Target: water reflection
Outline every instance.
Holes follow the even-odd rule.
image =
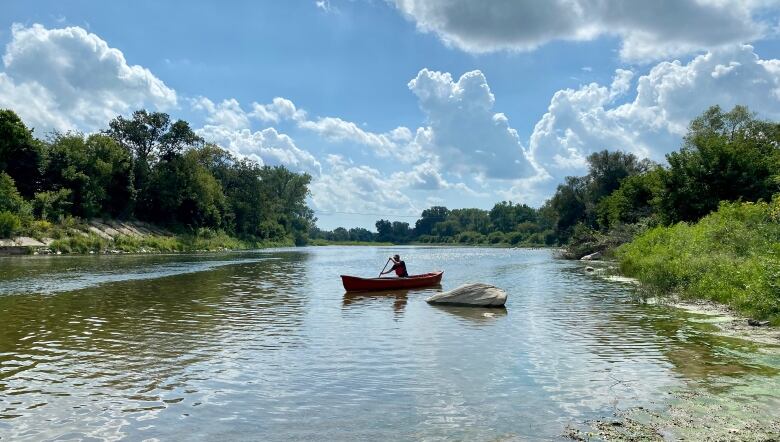
[[[506,309],[502,307],[496,308],[486,308],[461,306],[439,305],[433,305],[432,307],[440,311],[457,317],[468,322],[476,324],[488,324],[492,322],[506,317],[508,313]]]
[[[555,438],[567,423],[610,415],[615,408],[646,404],[667,389],[692,381],[720,384],[718,380],[776,376],[777,358],[755,357],[767,348],[711,335],[709,325],[691,322],[689,315],[662,307],[637,304],[628,287],[585,274],[579,264],[552,260],[547,250],[404,248],[400,251],[413,271],[446,270],[443,287],[418,290],[344,294],[338,274],[369,274],[368,263],[381,262],[398,249],[328,247],[203,256],[91,257],[5,260],[0,275],[0,294],[0,314],[0,438],[14,440],[111,438],[148,439],[376,440],[381,439],[481,440],[511,437],[530,439]],[[436,292],[472,281],[488,281],[508,291],[507,310],[427,305],[423,299]]]
[[[407,303],[410,295],[426,298],[437,292],[441,292],[441,285],[436,285],[422,289],[409,289],[365,292],[344,292],[342,307],[347,308],[353,307],[372,302],[384,302],[391,299],[393,302],[392,308],[396,314],[402,314]]]

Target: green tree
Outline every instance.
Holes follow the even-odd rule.
[[[601,228],[606,229],[619,224],[629,224],[636,223],[643,219],[654,217],[658,209],[658,202],[663,188],[661,180],[663,169],[658,166],[645,173],[630,176],[623,180],[620,187],[611,194],[600,201],[597,206],[598,223]]]
[[[148,216],[150,211],[154,210],[152,203],[153,196],[150,192],[149,181],[153,165],[159,160],[166,162],[173,161],[186,147],[197,147],[203,144],[203,139],[195,134],[186,121],[178,120],[172,123],[169,115],[161,112],[149,112],[145,110],[139,110],[134,112],[130,119],[120,116],[109,122],[109,127],[105,132],[131,153],[133,160],[134,188],[136,189],[141,215]]]
[[[422,211],[420,219],[416,220],[414,231],[415,236],[427,235],[431,234],[436,223],[444,221],[449,216],[449,211],[446,207],[440,206],[434,206]]]
[[[550,208],[544,210],[552,218],[556,234],[561,242],[565,242],[572,235],[574,226],[586,220],[587,182],[583,177],[566,177],[564,183],[559,185],[554,195],[546,204]]]
[[[778,191],[778,175],[780,171],[780,152],[777,147],[780,142],[780,124],[759,120],[743,106],[737,106],[729,112],[724,112],[717,106],[713,106],[691,122],[681,150],[667,155],[668,169],[662,176],[664,191],[660,202],[663,216],[667,222],[688,221],[696,220],[718,208],[720,201],[743,200],[747,201],[768,200]]]
[[[152,203],[154,209],[149,212],[152,221],[172,226],[184,226],[192,229],[201,227],[222,228],[222,216],[224,212],[225,198],[220,184],[209,171],[198,162],[197,154],[191,151],[183,155],[178,156],[158,164],[154,168],[149,187],[153,196]]]
[[[368,242],[374,240],[374,234],[365,228],[358,227],[349,229],[349,239],[352,241]]]
[[[132,180],[131,156],[108,136],[97,134],[86,137],[77,133],[70,133],[63,135],[57,134],[48,148],[44,171],[44,182],[47,189],[71,189],[72,213],[77,216],[87,218],[105,215],[112,217],[126,216],[130,214],[134,192]]]
[[[377,230],[377,240],[381,242],[389,242],[393,240],[393,226],[391,222],[387,220],[381,219],[376,222],[375,226]]]
[[[34,138],[31,130],[27,128],[17,114],[10,110],[0,109],[0,172],[5,172],[14,179],[16,187],[24,198],[31,198],[39,188],[40,170],[42,151],[41,143]]]
[[[498,203],[490,210],[489,215],[493,228],[505,233],[516,230],[518,224],[526,222],[535,222],[537,218],[536,211],[532,208],[524,204],[514,204],[510,201],[503,201]]]
[[[39,192],[34,195],[33,204],[33,209],[35,214],[38,218],[55,222],[59,222],[63,220],[66,215],[70,213],[70,208],[72,204],[70,200],[71,193],[71,189],[61,189],[54,191],[49,191]]]
[[[17,189],[13,178],[5,172],[0,172],[0,211],[7,211],[18,214],[24,211],[26,203]]]

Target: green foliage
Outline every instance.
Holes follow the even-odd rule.
[[[662,191],[661,176],[664,172],[659,166],[645,173],[630,176],[624,179],[619,188],[597,203],[596,208],[598,224],[602,229],[626,223],[630,224],[637,223],[642,219],[655,217],[658,209],[658,200]]]
[[[664,190],[660,197],[661,213],[666,221],[671,222],[696,220],[717,208],[720,201],[732,201],[740,199],[747,201],[769,200],[775,192],[780,190],[778,179],[780,172],[780,125],[755,119],[745,107],[737,106],[730,112],[724,113],[718,106],[714,106],[692,122],[682,150],[666,155],[670,167],[661,174]]]
[[[62,189],[55,191],[47,191],[36,193],[33,200],[33,209],[36,216],[41,219],[57,222],[63,220],[68,213],[71,205],[70,197],[72,193],[70,189]]]
[[[16,188],[15,183],[12,177],[4,172],[0,172],[0,211],[8,211],[24,218],[29,218],[31,211],[31,207],[23,198]]]
[[[198,161],[197,155],[194,151],[190,151],[185,154],[160,163],[153,171],[150,183],[152,205],[147,209],[146,218],[153,222],[169,226],[184,226],[190,229],[201,227],[222,227],[223,218],[225,211],[225,198],[221,185],[213,175],[202,165]]]
[[[638,160],[633,154],[618,151],[612,152],[605,150],[590,155],[587,159],[589,166],[589,174],[583,177],[566,177],[565,182],[557,187],[556,192],[542,210],[554,229],[560,243],[567,242],[575,232],[575,226],[581,223],[591,229],[599,228],[599,221],[606,222],[610,215],[619,216],[628,203],[621,198],[607,203],[610,207],[599,207],[602,200],[621,188],[621,184],[629,178],[645,173],[651,166],[651,162]]]
[[[761,318],[769,318],[780,324],[780,196],[776,196],[771,203],[759,202],[723,202],[717,210],[694,224],[680,223],[667,227],[656,227],[640,235],[632,242],[621,247],[618,252],[621,270],[662,293],[675,293],[687,298],[707,299],[731,305],[740,311]]]
[[[446,207],[438,206],[434,206],[430,208],[423,210],[420,217],[415,224],[415,234],[419,236],[424,235],[430,235],[432,232],[435,225],[446,220],[449,215],[449,211]]]
[[[32,131],[26,127],[17,114],[10,110],[0,109],[0,172],[4,171],[13,178],[21,195],[27,198],[31,197],[39,188],[41,156],[41,143],[34,139]]]
[[[44,177],[44,184],[47,189],[71,189],[72,214],[87,219],[104,215],[111,217],[129,214],[134,194],[132,179],[132,167],[130,154],[119,146],[112,138],[98,134],[87,137],[76,133],[55,136],[48,148]]]
[[[11,212],[6,210],[7,211],[0,211],[0,238],[9,238],[17,232],[21,227],[21,221],[17,215]]]
[[[537,221],[538,215],[534,209],[524,204],[514,204],[510,201],[503,201],[496,204],[489,212],[489,216],[493,229],[506,233],[516,230],[521,223],[532,224]]]

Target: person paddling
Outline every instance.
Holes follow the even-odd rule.
[[[406,267],[405,262],[401,260],[399,255],[397,254],[390,258],[393,262],[393,266],[388,270],[380,273],[380,276],[395,271],[397,276],[404,278],[409,276]]]

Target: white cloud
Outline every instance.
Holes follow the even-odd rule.
[[[311,153],[297,147],[292,138],[285,134],[278,133],[273,127],[254,132],[247,128],[235,129],[225,126],[207,125],[195,131],[207,141],[213,142],[241,156],[250,158],[261,164],[270,165],[283,165],[295,171],[305,171],[317,177],[321,172],[321,166],[319,162]]]
[[[479,53],[506,50],[520,51],[531,50],[554,40],[582,41],[594,39],[601,36],[617,36],[622,39],[621,58],[636,61],[655,59],[752,41],[767,33],[769,26],[755,18],[765,7],[775,5],[776,1],[706,0],[627,1],[621,0],[553,0],[541,2],[536,0],[509,0],[486,2],[476,2],[469,0],[395,0],[395,5],[423,31],[436,33],[444,42],[469,52]]]
[[[618,70],[610,87],[592,83],[576,89],[559,90],[553,97],[547,112],[535,126],[529,144],[534,160],[546,170],[548,179],[516,184],[516,192],[528,192],[536,185],[554,186],[566,175],[583,174],[586,169],[585,158],[591,153],[604,149],[629,151],[662,162],[666,153],[678,149],[690,121],[712,105],[719,105],[727,111],[737,104],[746,105],[764,118],[780,119],[780,60],[761,60],[749,45],[715,51],[696,57],[685,65],[677,61],[659,63],[637,80],[636,95],[632,101],[618,105],[614,104],[615,98],[629,91],[629,72]]]
[[[420,153],[416,146],[408,143],[411,139],[411,131],[404,127],[399,127],[386,133],[376,133],[363,130],[355,123],[335,117],[323,117],[315,121],[307,120],[299,122],[299,127],[312,131],[332,142],[350,142],[369,147],[377,154],[382,157],[394,157],[403,162],[413,162],[420,159]]]
[[[417,95],[420,106],[427,116],[428,127],[418,129],[414,141],[424,153],[436,155],[445,169],[458,174],[476,174],[487,178],[506,179],[517,178],[533,174],[535,170],[527,159],[516,131],[511,127],[505,114],[493,112],[494,98],[483,74],[479,71],[466,72],[455,83],[450,74],[423,69],[408,85],[411,91]]]
[[[253,111],[248,115],[266,123],[278,123],[285,120],[303,121],[306,117],[306,112],[300,109],[297,109],[295,105],[291,100],[280,97],[277,97],[272,100],[272,103],[266,104],[252,103]]]
[[[177,94],[144,67],[128,64],[120,50],[111,47],[98,36],[78,27],[47,29],[38,24],[27,27],[16,24],[12,26],[12,37],[3,56],[4,69],[0,74],[0,107],[12,108],[30,125],[41,131],[74,129],[93,130],[101,127],[117,115],[148,106],[164,110],[174,107],[177,103]]]
[[[326,173],[312,183],[311,188],[312,192],[311,201],[316,209],[322,211],[343,211],[406,214],[418,214],[419,210],[412,201],[396,184],[392,179],[384,178],[382,173],[377,169],[364,165],[355,165],[341,156],[335,155],[328,155],[326,162],[328,167]]]
[[[216,104],[207,98],[202,97],[191,100],[194,109],[207,112],[206,120],[209,124],[232,129],[240,129],[249,127],[249,119],[246,113],[241,107],[239,102],[235,99],[224,99],[221,103]]]

